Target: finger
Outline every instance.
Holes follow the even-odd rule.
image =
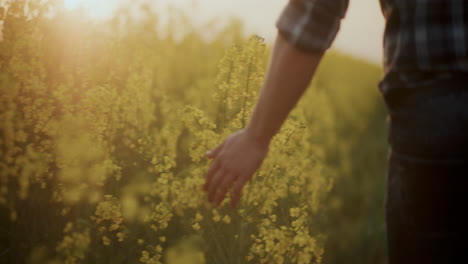
[[[220,167],[220,164],[219,159],[215,159],[210,166],[210,167],[208,170],[205,179],[206,177],[205,183],[203,187],[203,188],[206,192],[208,189],[209,184],[212,180],[212,179],[217,171]]]
[[[225,170],[222,168],[220,168],[215,175],[211,181],[209,182],[209,186],[207,186],[208,190],[208,199],[211,203],[213,200],[215,195],[218,188],[218,186],[225,176]]]
[[[238,177],[232,189],[231,196],[230,204],[232,208],[238,207],[237,206],[241,197],[243,188],[245,184],[247,181],[248,180],[242,177]]]
[[[217,146],[215,149],[207,151],[206,153],[206,157],[211,158],[213,158],[217,156],[222,149],[224,145],[225,140],[224,142]]]
[[[233,174],[231,173],[230,173],[226,175],[219,186],[214,198],[214,202],[219,208],[219,206],[224,199],[225,196],[228,190],[231,186],[235,178]]]

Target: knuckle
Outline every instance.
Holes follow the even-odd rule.
[[[220,187],[220,189],[222,192],[226,192],[227,188],[228,190],[228,185],[229,184],[225,183]]]
[[[222,178],[223,177],[217,177],[213,182],[215,183],[212,185],[219,186],[222,182],[221,183]]]
[[[210,186],[211,190],[213,190],[217,188],[215,187],[219,184],[218,183],[217,179],[214,179],[211,184]]]
[[[237,187],[235,189],[234,187],[233,193],[236,197],[239,196],[240,192],[241,192],[241,188]]]
[[[219,189],[222,190],[224,190],[225,189],[227,184],[225,183],[227,182],[223,182],[219,185]]]

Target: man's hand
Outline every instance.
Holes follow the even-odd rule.
[[[247,127],[231,135],[220,145],[212,151],[207,153],[207,157],[214,159],[207,173],[204,188],[208,193],[208,199],[219,206],[227,191],[232,187],[231,207],[236,207],[240,198],[242,189],[246,183],[260,166],[267,154],[270,141],[280,128],[290,112],[300,98],[307,87],[323,55],[323,52],[305,52],[288,43],[282,36],[278,35],[274,48],[269,68],[257,102],[251,118]]]
[[[228,136],[223,143],[211,151],[207,152],[206,157],[214,159],[206,174],[206,182],[203,188],[207,193],[209,201],[215,203],[218,207],[223,200],[228,190],[231,189],[231,199],[230,204],[232,208],[236,207],[240,199],[243,187],[261,165],[268,152],[268,144],[261,143],[244,128]]]

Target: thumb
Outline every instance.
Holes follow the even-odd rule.
[[[221,150],[224,145],[224,141],[222,144],[218,145],[215,149],[207,151],[206,153],[206,157],[211,158],[213,158],[217,156]]]

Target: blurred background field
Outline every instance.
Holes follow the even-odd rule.
[[[201,187],[209,161],[204,158],[205,151],[214,147],[231,133],[245,126],[252,111],[269,60],[271,45],[260,35],[246,35],[242,20],[231,19],[221,27],[216,23],[195,23],[188,12],[175,8],[162,15],[145,2],[124,5],[106,19],[89,18],[85,10],[66,8],[61,1],[0,0],[0,20],[4,22],[0,46],[0,263],[327,263],[385,263],[385,229],[383,212],[387,153],[385,109],[377,88],[382,72],[379,66],[334,50],[327,53],[313,82],[274,140],[264,164],[247,186],[238,209],[229,209],[227,198],[219,209],[208,203]],[[160,24],[160,16],[165,16],[168,23]]]

